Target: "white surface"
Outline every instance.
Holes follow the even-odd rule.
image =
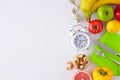
[[[75,54],[76,51],[72,48],[69,42],[69,31],[71,28],[71,26],[75,24],[73,15],[71,12],[72,7],[68,0],[17,0],[1,0],[0,3],[0,80],[72,80],[72,77],[75,71],[75,70],[71,71],[67,71],[65,70],[66,64],[64,63],[68,60],[71,60]],[[88,71],[92,70],[93,65],[88,66]]]

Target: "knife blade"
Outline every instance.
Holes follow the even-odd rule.
[[[108,57],[109,58],[114,62],[119,65],[120,65],[120,54],[110,48],[103,44],[98,41],[97,40],[97,44],[102,48],[106,50],[112,54],[115,54],[117,56],[115,57],[116,56]]]
[[[100,43],[102,42],[97,41],[97,44],[104,49],[113,54],[115,54],[120,57],[120,53],[118,53],[112,49],[106,46],[107,45]]]

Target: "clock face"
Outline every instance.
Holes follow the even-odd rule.
[[[76,48],[80,49],[84,49],[88,48],[89,44],[90,44],[90,40],[88,35],[84,33],[78,33],[74,35],[72,41],[72,45]]]

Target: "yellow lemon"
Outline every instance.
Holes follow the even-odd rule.
[[[116,20],[112,20],[108,22],[107,25],[107,31],[111,33],[115,33],[119,31],[120,29],[120,21]]]

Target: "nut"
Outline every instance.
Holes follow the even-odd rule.
[[[74,68],[72,67],[74,67],[72,62],[70,61],[69,61],[66,63],[70,65],[67,67],[66,66],[66,70],[70,70]]]
[[[82,65],[80,65],[80,69],[84,69],[84,66]]]
[[[74,60],[74,64],[76,68],[81,69],[83,69],[87,66],[88,62],[88,57],[87,59],[86,55],[82,54],[77,54],[79,55],[75,56]]]
[[[86,57],[85,57],[82,59],[86,62],[88,62],[88,58]]]

